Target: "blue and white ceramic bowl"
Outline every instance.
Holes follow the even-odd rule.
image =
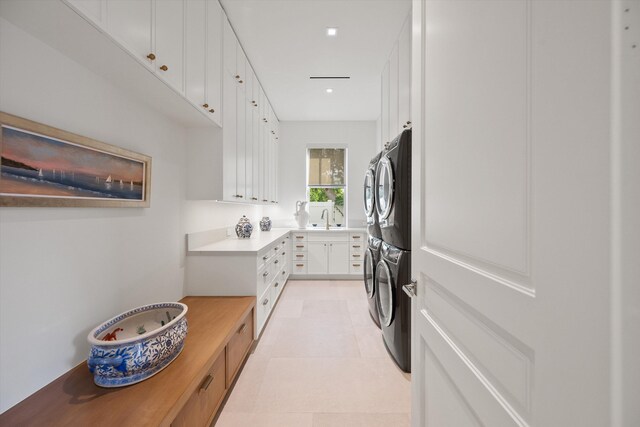
[[[174,302],[152,304],[136,308],[121,314],[105,322],[91,331],[87,339],[92,346],[87,363],[94,376],[95,384],[102,387],[118,387],[130,385],[144,380],[156,374],[170,364],[182,351],[188,327],[185,315],[188,309],[185,304]]]

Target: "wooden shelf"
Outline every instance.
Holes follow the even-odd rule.
[[[127,387],[108,389],[96,386],[84,362],[7,411],[0,415],[0,425],[5,426],[57,426],[80,425],[95,426],[102,425],[133,426],[169,426],[185,404],[201,384],[203,379],[225,349],[255,305],[255,297],[186,297],[180,300],[188,306],[187,318],[189,327],[183,351],[169,367],[147,380]]]

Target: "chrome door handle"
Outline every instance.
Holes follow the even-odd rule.
[[[416,280],[412,280],[411,283],[403,286],[403,291],[411,298],[417,296],[416,290],[417,284]]]

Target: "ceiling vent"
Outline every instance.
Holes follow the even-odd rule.
[[[350,76],[311,76],[308,78],[313,79],[350,79]]]

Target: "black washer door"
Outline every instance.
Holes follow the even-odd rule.
[[[383,325],[387,327],[391,325],[394,317],[395,295],[395,285],[389,268],[387,264],[384,260],[381,260],[376,267],[376,281],[377,295],[376,302],[378,310],[380,322]]]
[[[370,248],[365,252],[364,269],[364,275],[365,289],[367,293],[368,298],[373,298],[375,294],[375,290],[374,281],[375,280],[374,273],[374,262],[373,253]]]

